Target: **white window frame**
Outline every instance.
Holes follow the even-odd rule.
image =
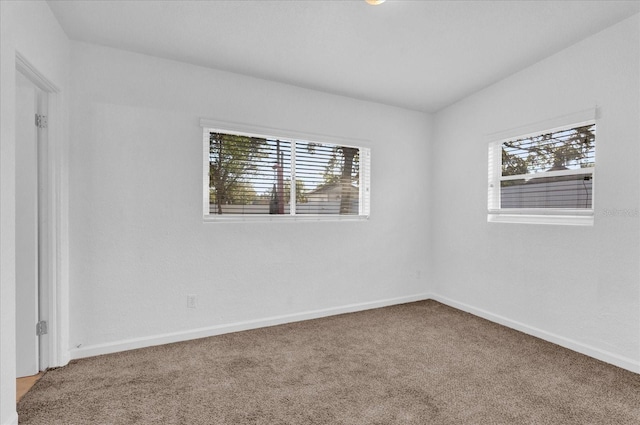
[[[486,136],[489,141],[488,158],[488,207],[487,222],[492,223],[509,223],[532,224],[584,226],[593,226],[594,222],[595,188],[595,177],[596,167],[558,171],[544,172],[544,177],[563,176],[581,174],[591,174],[594,184],[591,207],[587,209],[543,208],[518,209],[514,208],[500,208],[501,181],[528,179],[539,177],[541,173],[536,173],[524,175],[502,176],[502,144],[508,141],[527,138],[569,129],[586,125],[596,124],[596,109],[589,109],[542,122],[529,125]]]
[[[370,185],[371,155],[370,143],[363,140],[349,139],[341,137],[311,134],[230,122],[225,122],[204,118],[200,118],[200,125],[203,130],[203,218],[204,222],[275,222],[298,221],[364,221],[369,219],[370,213],[370,198],[371,194]],[[293,151],[295,142],[319,143],[358,148],[360,153],[359,213],[346,215],[332,214],[296,214],[294,201],[291,206],[290,214],[246,214],[211,214],[209,200],[209,138],[211,132],[217,132],[291,142]],[[291,192],[295,201],[295,178],[291,178]],[[295,158],[292,158],[291,168],[295,168]]]

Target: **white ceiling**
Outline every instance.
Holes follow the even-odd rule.
[[[427,112],[437,111],[580,40],[640,11],[640,1],[413,1],[389,0],[380,6],[370,6],[362,0],[323,0],[189,1],[49,1],[49,5],[70,39],[104,45],[366,100]]]

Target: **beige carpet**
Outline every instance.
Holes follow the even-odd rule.
[[[625,424],[640,425],[640,376],[434,302],[426,301],[361,312],[74,361],[66,367],[49,371],[19,403],[20,423],[29,424],[333,424]]]

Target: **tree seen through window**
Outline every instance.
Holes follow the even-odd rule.
[[[360,148],[318,143],[304,142],[254,137],[211,131],[209,135],[209,192],[210,214],[290,214],[294,209],[297,214],[358,214],[360,198]],[[292,197],[292,186],[296,187]],[[290,168],[295,161],[295,169]],[[294,208],[290,205],[293,198]]]

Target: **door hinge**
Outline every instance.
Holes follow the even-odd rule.
[[[48,329],[47,322],[45,321],[39,321],[36,325],[36,335],[39,336],[43,335],[48,333]]]
[[[48,119],[46,115],[42,115],[36,114],[35,117],[35,125],[39,128],[47,128],[48,120]]]

